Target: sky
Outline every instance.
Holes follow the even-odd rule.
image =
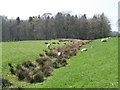
[[[86,14],[88,18],[91,18],[93,15],[98,14],[104,13],[107,16],[111,23],[112,31],[118,31],[117,25],[118,15],[118,3],[120,0],[1,0],[0,11],[0,15],[4,15],[8,17],[10,20],[11,18],[16,19],[19,15],[20,19],[24,20],[29,18],[29,16],[36,16],[41,15],[41,16],[45,13],[52,13],[54,15],[58,13],[56,12],[70,12],[70,14],[76,15],[74,14],[81,15]]]

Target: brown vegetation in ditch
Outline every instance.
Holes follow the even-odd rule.
[[[81,46],[90,42],[92,41],[90,40],[86,40],[70,39],[60,39],[59,42],[63,42],[67,41],[70,42],[74,42],[70,44],[65,44],[62,46],[56,47],[52,49],[48,52],[47,50],[42,50],[46,53],[42,54],[39,54],[40,58],[36,59],[36,62],[34,63],[30,61],[23,62],[21,65],[17,65],[15,69],[14,68],[10,63],[8,64],[10,68],[10,72],[14,75],[17,76],[18,80],[23,81],[25,81],[31,83],[41,82],[44,81],[45,78],[51,75],[53,74],[51,74],[54,68],[60,68],[65,66],[69,63],[67,63],[67,59],[71,58],[72,57],[77,55],[77,51],[79,50]],[[52,44],[58,44],[58,42],[52,42]],[[51,59],[55,58],[56,60],[54,61]],[[48,44],[46,41],[45,44]]]

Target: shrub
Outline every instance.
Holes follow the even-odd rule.
[[[27,68],[34,67],[36,66],[30,61],[25,61],[27,62],[23,62],[22,65]]]
[[[18,76],[18,80],[21,80],[19,81],[26,79],[24,78],[28,77],[28,73],[24,71],[20,70],[19,69],[16,73],[17,78]]]
[[[48,44],[48,42],[45,42],[45,44]]]
[[[53,63],[53,67],[56,68],[58,68],[63,67],[67,65],[67,61],[63,58],[62,59],[58,59]]]
[[[60,44],[58,41],[57,44]]]
[[[47,77],[53,74],[50,73],[54,70],[53,69],[52,67],[48,67],[50,68],[45,68],[43,72],[44,76]]]
[[[44,75],[43,77],[42,72],[38,72],[34,74],[33,77],[33,83],[39,82],[43,82],[44,80]]]
[[[2,81],[2,88],[3,88],[13,85],[13,84],[6,79],[1,77],[0,76],[0,81]]]
[[[52,42],[52,44],[56,44],[56,42]]]
[[[43,64],[47,61],[53,62],[52,61],[48,56],[44,56],[40,58],[35,61],[40,65],[45,65]]]
[[[39,54],[40,57],[43,57],[45,55],[43,54]]]
[[[51,51],[46,54],[50,57],[56,57],[58,52],[58,50],[57,52],[54,48],[53,50],[49,50]]]

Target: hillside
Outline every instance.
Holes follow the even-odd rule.
[[[28,41],[8,42],[3,42],[2,46],[3,51],[2,56],[2,64],[3,76],[13,83],[13,85],[9,87],[31,88],[117,88],[118,80],[118,50],[117,38],[110,38],[107,40],[109,41],[104,43],[100,42],[100,39],[95,40],[90,43],[83,46],[80,48],[86,48],[89,50],[86,52],[81,52],[79,49],[77,56],[73,57],[68,60],[68,65],[65,67],[57,69],[55,69],[51,76],[47,78],[44,82],[41,83],[31,84],[25,82],[21,82],[17,80],[17,78],[11,75],[9,71],[9,67],[7,66],[8,62],[12,62],[14,66],[23,62],[24,61],[29,60],[33,61],[39,57],[39,53],[43,52],[43,49],[46,49],[46,47],[44,43],[46,41]],[[59,46],[57,45],[53,45],[53,47]],[[90,46],[94,46],[94,48],[90,48]],[[63,42],[62,44],[59,45],[63,45]],[[50,42],[52,41],[47,41]]]

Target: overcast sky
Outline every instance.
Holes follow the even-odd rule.
[[[118,1],[120,0],[1,0],[0,11],[0,15],[4,15],[10,18],[16,19],[16,17],[20,16],[20,19],[28,19],[30,15],[31,16],[35,16],[42,15],[45,13],[52,13],[54,16],[57,12],[70,11],[71,13],[72,14],[78,14],[76,15],[82,14],[86,14],[89,18],[93,16],[95,14],[99,14],[104,13],[109,19],[111,23],[113,32],[118,30],[117,28],[118,12]]]

